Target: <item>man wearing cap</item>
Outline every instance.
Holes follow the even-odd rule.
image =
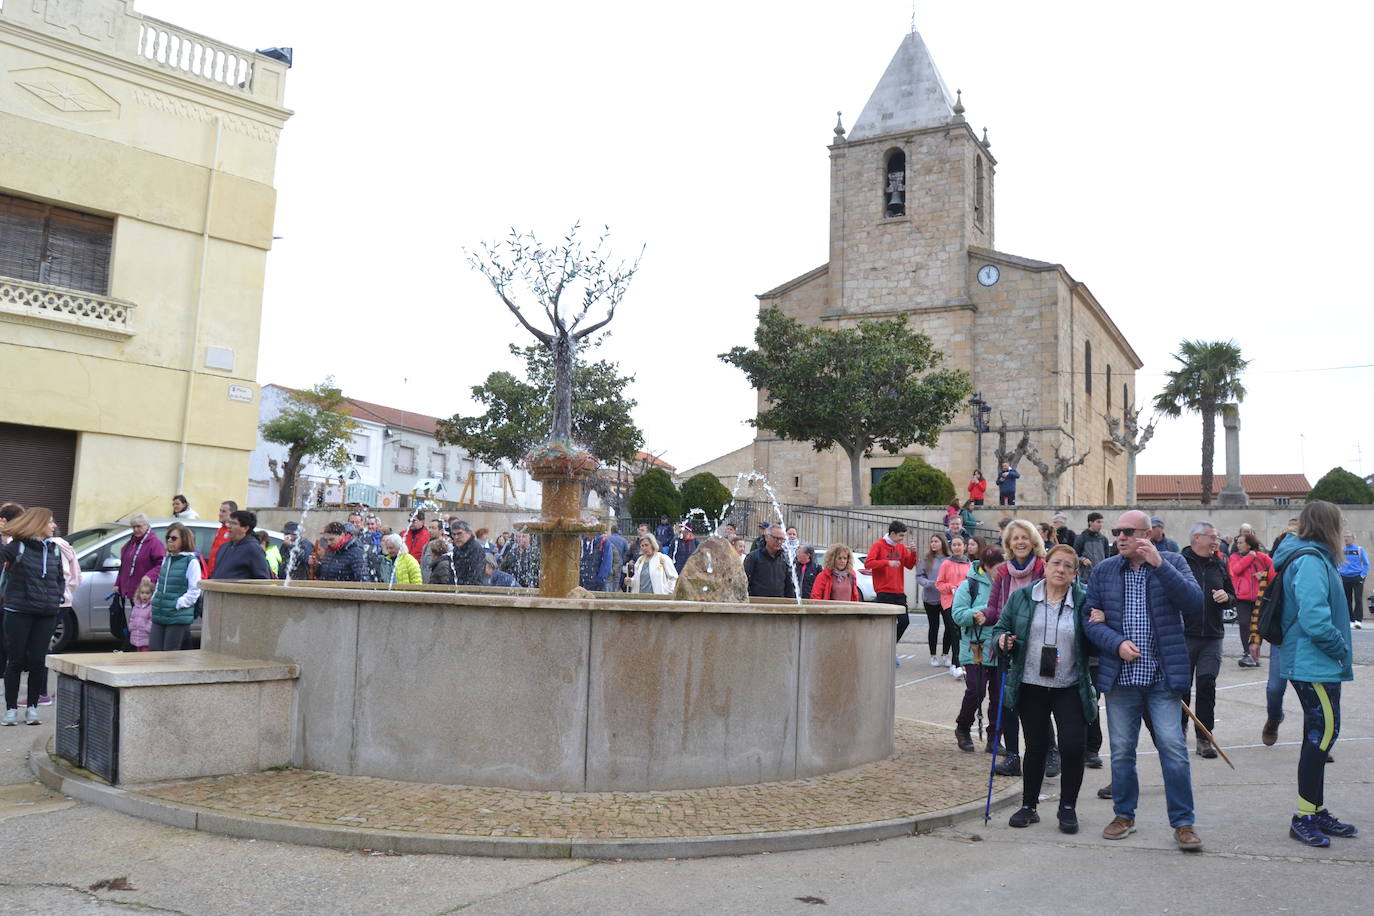
[[[1150,520],[1151,527],[1149,539],[1159,553],[1167,552],[1180,553],[1177,542],[1165,536],[1165,524],[1162,518],[1153,516]]]
[[[754,540],[749,551],[751,552],[763,549],[767,546],[767,535],[771,527],[771,523],[767,521],[760,521],[758,526],[759,530],[759,534]]]
[[[309,541],[300,535],[300,524],[292,520],[283,526],[283,541],[281,552],[283,560],[282,571],[282,578],[310,579],[309,559],[314,555],[314,545]]]

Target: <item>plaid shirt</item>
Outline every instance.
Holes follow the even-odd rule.
[[[1132,662],[1123,662],[1117,677],[1116,686],[1151,687],[1160,677],[1157,640],[1149,613],[1147,598],[1147,567],[1142,563],[1137,569],[1128,564],[1124,570],[1125,585],[1124,589],[1123,632],[1125,638],[1131,640],[1140,651],[1142,657]]]

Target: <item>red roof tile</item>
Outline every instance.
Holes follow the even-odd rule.
[[[1268,497],[1304,498],[1313,489],[1304,474],[1241,474],[1242,486],[1250,496],[1259,498]],[[1201,497],[1201,475],[1137,474],[1136,479],[1136,493],[1141,498],[1177,498]],[[1214,493],[1218,493],[1225,485],[1225,474],[1217,474],[1214,478]]]

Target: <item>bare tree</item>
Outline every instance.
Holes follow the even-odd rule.
[[[604,247],[610,231],[605,229],[589,251],[578,238],[581,224],[575,224],[559,244],[545,247],[531,234],[513,230],[504,243],[483,244],[481,252],[466,252],[469,263],[486,277],[502,301],[528,331],[548,349],[555,363],[554,406],[550,438],[571,441],[572,421],[572,380],[577,343],[607,326],[639,267],[639,257],[632,263],[609,264]],[[546,331],[536,327],[521,310],[517,285],[537,302],[552,329]],[[580,289],[580,298],[572,308],[564,304],[562,297],[572,289]],[[605,316],[584,326],[594,306],[605,304]]]
[[[1031,446],[1025,456],[1041,474],[1045,505],[1052,506],[1057,504],[1058,479],[1071,468],[1082,465],[1091,452],[1090,447],[1081,455],[1077,455],[1075,447],[1067,456],[1062,454],[1060,444],[1055,444],[1052,460],[1043,459],[1037,447]]]
[[[1005,463],[1015,469],[1021,458],[1027,455],[1031,448],[1030,437],[1029,410],[1023,410],[1018,426],[1010,429],[1005,414],[1000,414],[1000,424],[997,430],[997,446],[994,453],[1000,470],[1001,464]],[[1020,438],[1014,447],[1008,449],[1008,440],[1009,432],[1020,431]]]
[[[1111,440],[1126,453],[1126,488],[1125,505],[1134,507],[1136,499],[1136,458],[1139,452],[1144,450],[1155,429],[1155,422],[1153,418],[1142,430],[1138,424],[1141,410],[1125,407],[1122,419],[1105,415]]]

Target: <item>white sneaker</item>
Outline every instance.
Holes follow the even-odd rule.
[[[1352,627],[1355,629],[1362,629],[1362,623],[1359,621],[1352,621]]]
[[[14,708],[7,709],[2,719],[0,719],[0,725],[7,726],[13,726],[18,724],[18,710]]]
[[[932,656],[930,660],[930,665],[933,667],[943,667],[946,663],[942,661],[939,656]]]
[[[41,724],[41,720],[37,706],[31,706],[27,708],[25,720],[27,725],[37,725]]]
[[[949,669],[950,675],[955,678],[963,678],[965,674],[964,668],[956,665],[951,665]]]

